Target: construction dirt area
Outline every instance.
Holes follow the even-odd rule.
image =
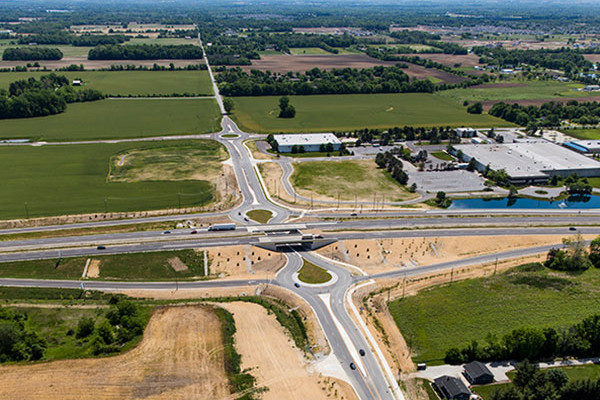
[[[249,245],[241,245],[239,246],[229,246],[217,248],[210,248],[204,249],[208,254],[211,275],[216,275],[222,278],[239,279],[270,279],[274,278],[277,271],[285,265],[286,259],[282,253],[267,250],[257,247]]]
[[[229,398],[228,380],[224,369],[221,349],[220,322],[210,308],[205,306],[183,306],[157,309],[150,320],[140,344],[134,349],[125,354],[107,358],[58,361],[25,366],[11,365],[0,367],[0,398],[7,399],[79,400],[84,399],[204,399],[209,400]]]
[[[554,244],[562,247],[562,239],[567,235],[527,235],[523,236],[493,236],[412,238],[349,240],[338,242],[323,248],[317,252],[332,259],[356,265],[369,274],[398,270],[409,267],[415,267],[441,263],[504,251]]]
[[[334,379],[320,376],[307,370],[308,362],[301,351],[294,346],[293,342],[277,321],[274,315],[269,315],[264,308],[256,304],[239,302],[220,305],[233,314],[237,330],[235,336],[236,350],[242,355],[242,369],[249,369],[251,374],[257,378],[257,386],[269,388],[261,397],[265,400],[344,399],[356,399],[355,395],[349,385]]]

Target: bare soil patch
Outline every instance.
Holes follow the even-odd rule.
[[[264,308],[256,304],[238,302],[219,305],[233,314],[237,330],[235,336],[236,350],[242,355],[242,369],[251,369],[251,373],[257,378],[257,385],[261,387],[266,386],[270,390],[262,395],[263,400],[345,399],[354,398],[349,396],[354,393],[346,393],[346,389],[331,379],[322,378],[307,371],[308,363],[300,350],[296,348],[291,340],[277,321],[274,315],[269,315]]]
[[[88,278],[99,278],[100,274],[100,265],[101,261],[97,259],[92,259],[89,264],[86,276]]]
[[[188,266],[182,262],[179,258],[180,257],[175,257],[167,260],[172,269],[177,272],[186,271],[188,270]]]
[[[267,276],[273,278],[277,271],[285,265],[286,259],[281,253],[271,251],[249,245],[245,246],[230,246],[219,248],[212,248],[204,249],[208,254],[211,274],[217,275],[229,279],[249,279],[256,278],[265,279]]]
[[[345,68],[369,68],[381,65],[386,66],[391,66],[397,64],[394,62],[377,60],[364,54],[344,54],[340,55],[298,55],[294,56],[288,55],[263,55],[260,60],[252,60],[252,65],[242,67],[245,71],[249,71],[253,69],[264,71],[268,70],[272,72],[286,73],[290,71],[295,72],[304,72],[316,67],[322,69]]]
[[[473,67],[479,65],[479,57],[473,54],[463,55],[454,55],[439,53],[433,53],[431,54],[399,54],[401,55],[410,57],[417,56],[422,59],[431,60],[447,66],[452,67],[456,64],[460,64],[464,67]]]
[[[222,354],[219,350],[222,345],[219,320],[208,307],[186,306],[159,309],[152,316],[139,346],[124,355],[99,359],[68,360],[24,366],[12,365],[0,368],[0,398],[12,399],[74,400],[79,399],[213,399],[227,398],[229,392],[226,375],[224,371]]]

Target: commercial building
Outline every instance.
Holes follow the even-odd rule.
[[[455,400],[469,400],[472,394],[463,382],[459,379],[454,377],[448,376],[442,376],[434,380],[434,384],[440,395],[442,399]]]
[[[478,131],[472,128],[456,128],[455,130],[456,134],[460,137],[467,138],[474,137],[478,135]]]
[[[529,143],[454,145],[452,153],[462,152],[463,160],[468,162],[475,157],[476,168],[480,171],[486,170],[487,166],[494,171],[504,169],[509,176],[512,184],[527,184],[544,183],[554,176],[566,177],[575,173],[581,177],[595,177],[600,176],[600,163],[581,154],[572,151],[562,146],[545,141]]]
[[[321,150],[321,146],[331,144],[334,151],[340,150],[341,142],[336,136],[331,133],[316,133],[314,134],[292,134],[274,135],[274,139],[277,144],[278,151],[282,153],[291,153],[295,146],[296,150],[303,146],[305,152],[317,152]]]
[[[478,361],[474,361],[464,366],[463,376],[464,375],[471,385],[475,385],[488,384],[494,382],[494,376],[493,374],[486,365]]]
[[[575,140],[563,143],[564,146],[572,150],[585,154],[596,154],[600,153],[600,140]]]

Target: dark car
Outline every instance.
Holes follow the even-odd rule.
[[[569,227],[569,230],[571,231],[575,231],[578,230],[574,227]]]
[[[294,282],[294,285],[295,287],[300,288],[300,284],[296,282],[295,284]]]
[[[97,245],[97,250],[104,250],[107,248],[103,245],[99,245],[98,247]]]
[[[350,364],[350,368],[353,370],[356,370],[356,366],[352,361]]]
[[[357,213],[351,213],[350,216],[352,217],[356,217],[357,215]]]
[[[197,230],[193,230],[189,233],[192,234],[196,234],[199,232]]]
[[[162,233],[164,234],[169,234],[172,232],[168,230],[167,230]]]
[[[365,351],[364,349],[360,349],[359,352],[359,353],[361,356],[365,356]]]

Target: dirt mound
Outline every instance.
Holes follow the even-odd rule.
[[[146,329],[143,340],[138,347],[123,355],[100,359],[68,360],[24,366],[13,365],[0,368],[0,399],[40,399],[47,400],[92,399],[96,400],[145,398],[150,399],[216,399],[227,398],[229,392],[220,349],[222,345],[218,319],[208,307],[188,307],[160,308],[153,315]]]

